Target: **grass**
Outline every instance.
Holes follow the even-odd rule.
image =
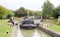
[[[13,29],[9,26],[7,21],[9,20],[6,19],[4,20],[0,20],[0,37],[10,37],[10,34],[12,30]],[[9,33],[7,35],[6,33],[7,29]]]
[[[57,20],[57,19],[52,20],[46,19],[42,22],[45,23],[52,24],[56,24]]]
[[[60,32],[60,26],[56,25],[51,25],[53,26],[49,26],[49,28],[56,31],[56,32]]]
[[[46,23],[47,25],[47,23],[51,25],[49,26],[48,27],[48,28],[57,32],[60,32],[60,26],[55,24],[57,23],[57,19],[52,20],[46,19],[46,21],[45,19],[43,23]]]
[[[21,19],[22,18],[24,17],[14,17],[14,20],[19,22]]]

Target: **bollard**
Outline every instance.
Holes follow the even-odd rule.
[[[8,34],[8,30],[6,30],[6,34]]]

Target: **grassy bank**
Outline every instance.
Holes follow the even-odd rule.
[[[57,32],[60,32],[60,26],[56,25],[51,25],[53,26],[49,26],[49,28]]]
[[[49,24],[48,28],[57,32],[60,32],[60,25],[56,25],[57,21],[57,19],[52,20],[46,19],[42,22],[45,24]]]
[[[43,23],[54,24],[56,24],[57,20],[57,19],[52,20],[48,19],[44,19]]]
[[[10,34],[12,30],[13,29],[9,26],[7,21],[9,20],[5,19],[4,20],[0,20],[0,37],[10,37]],[[7,29],[9,33],[7,35],[6,33]]]

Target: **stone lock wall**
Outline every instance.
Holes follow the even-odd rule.
[[[52,30],[47,28],[48,27],[38,26],[38,28],[47,33],[54,37],[60,37],[60,34]]]

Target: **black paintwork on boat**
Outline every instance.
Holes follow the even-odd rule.
[[[37,27],[35,26],[24,26],[20,25],[20,28],[23,29],[35,29]]]

